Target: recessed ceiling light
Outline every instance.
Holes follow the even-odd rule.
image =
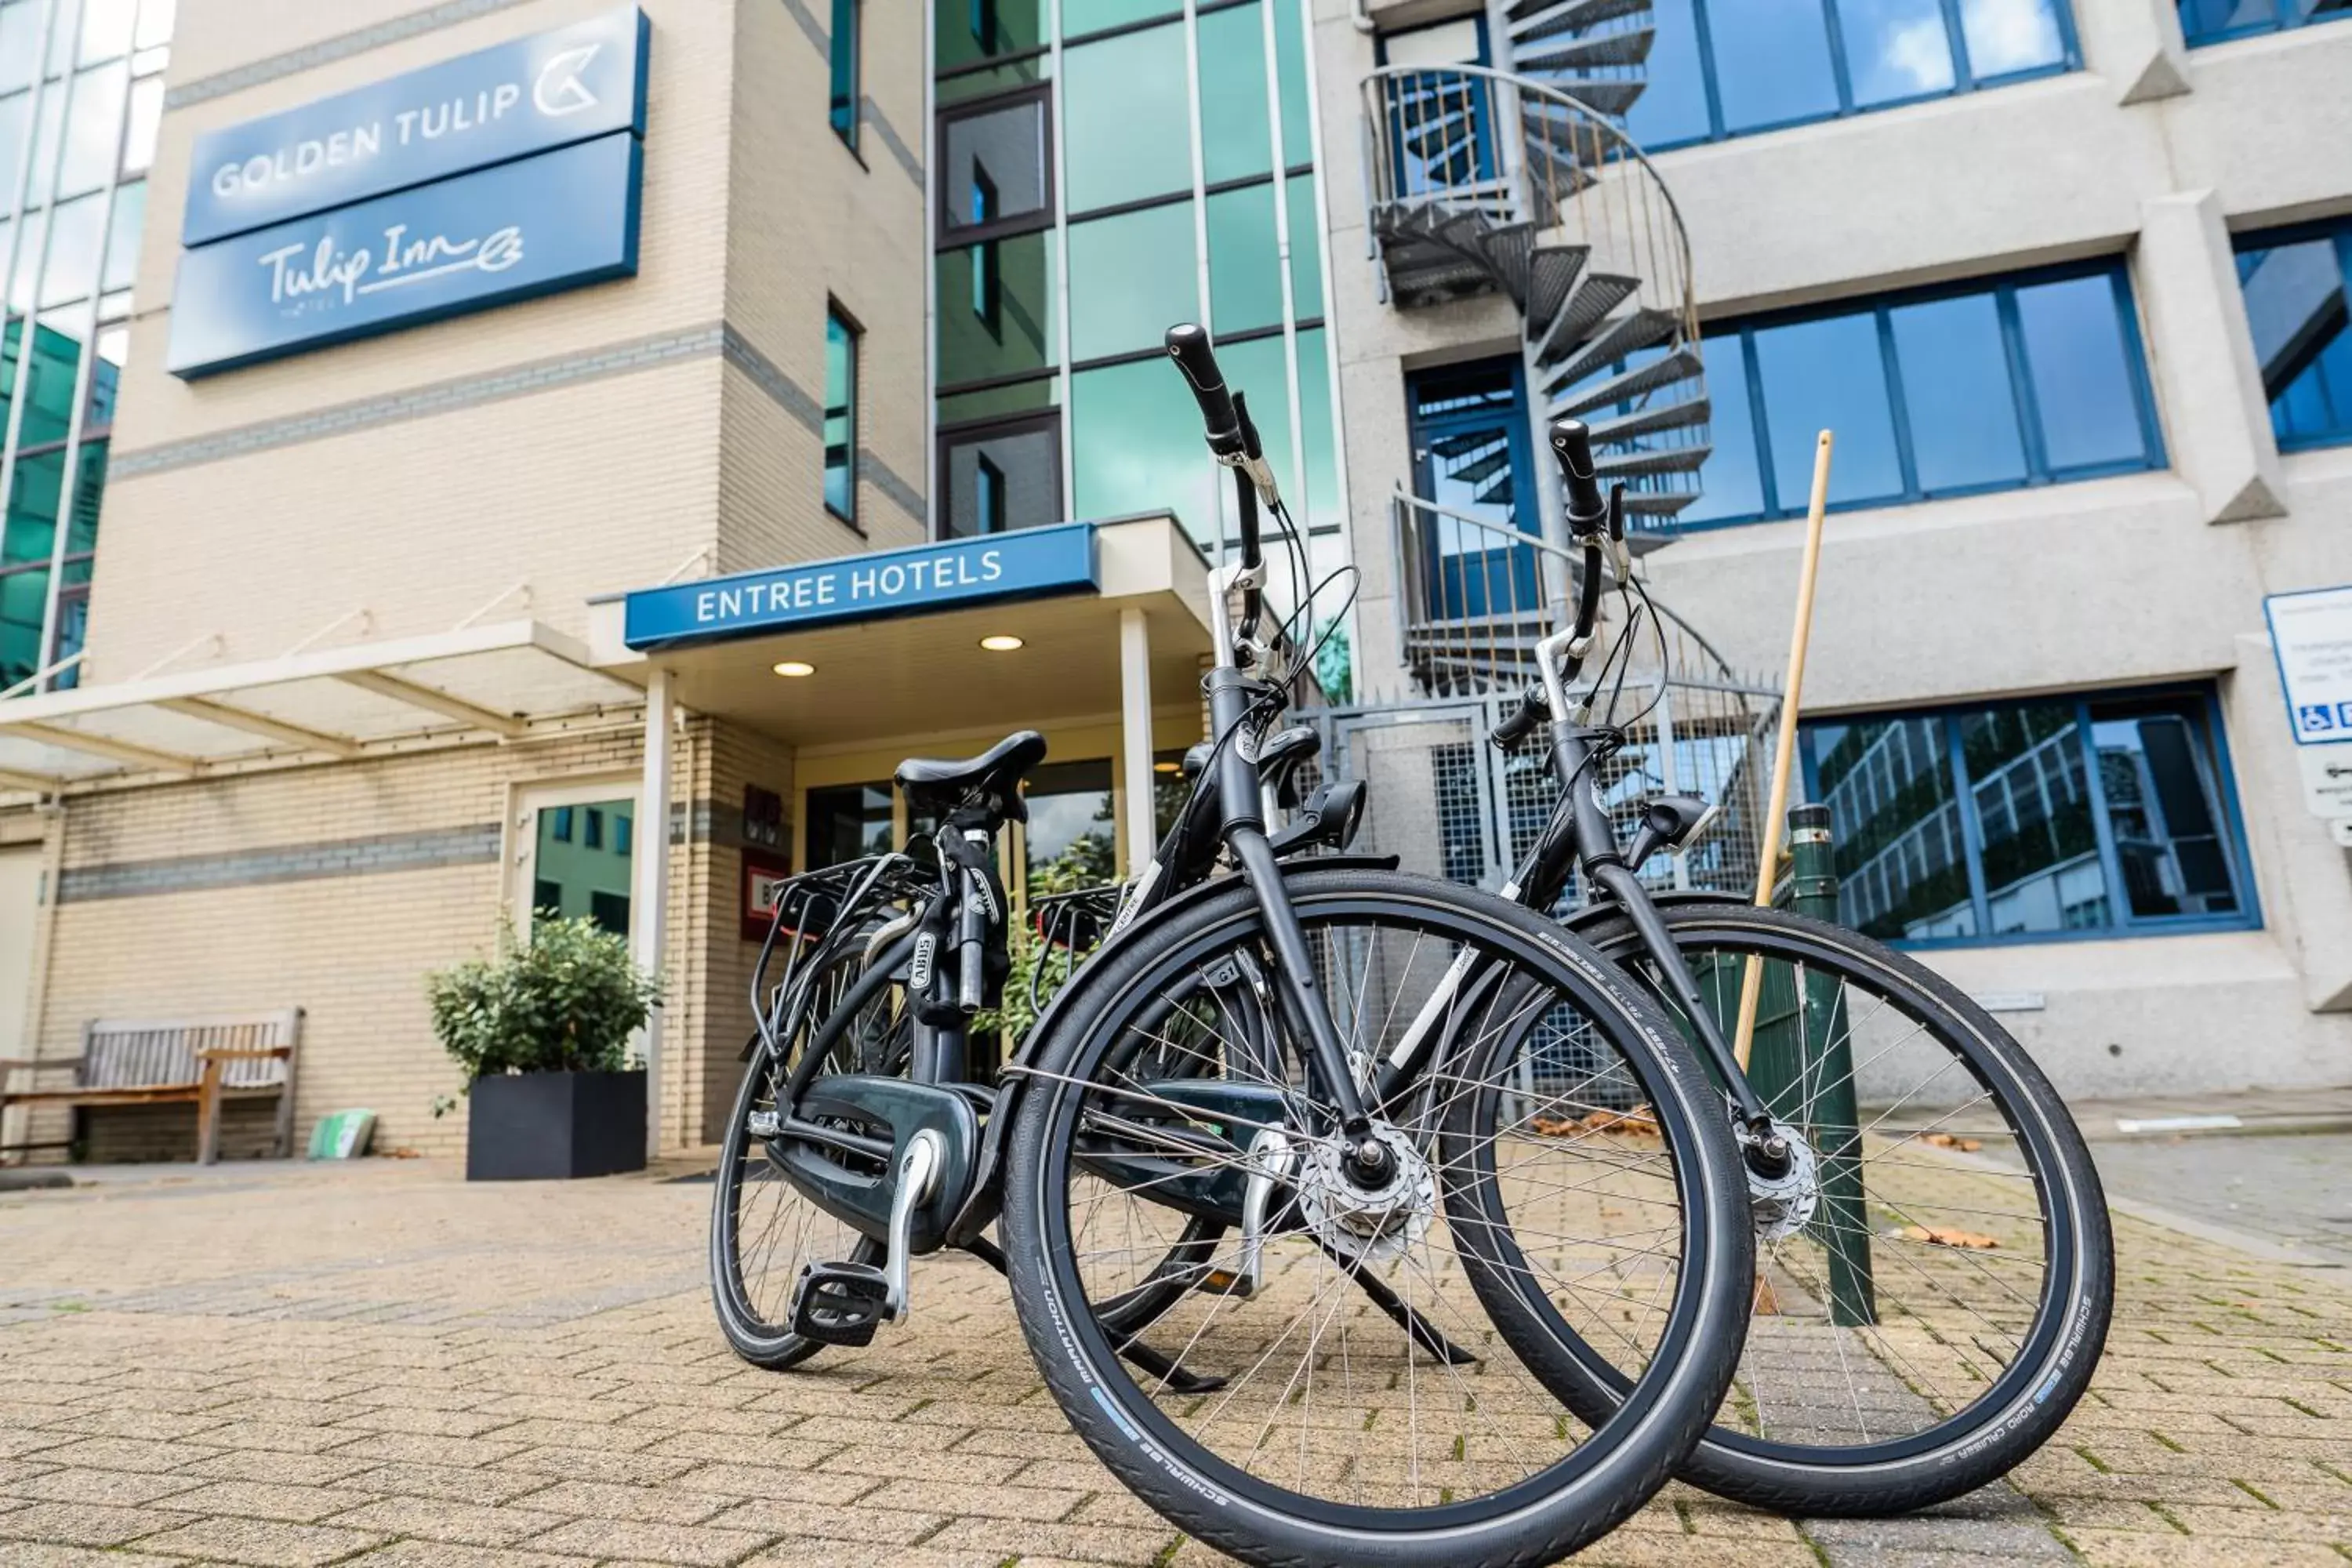
[[[815,673],[816,667],[811,663],[800,660],[785,660],[776,664],[772,668],[776,675],[788,678],[805,678]]]
[[[985,650],[996,652],[1016,651],[1024,646],[1024,640],[1021,637],[1006,634],[997,634],[984,637],[980,641],[979,646]]]
[[[1171,761],[1160,761],[1154,763],[1153,772],[1164,774],[1172,774],[1181,771],[1181,763]]]

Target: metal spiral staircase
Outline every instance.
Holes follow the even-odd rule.
[[[1371,229],[1389,299],[1405,310],[1489,294],[1507,296],[1519,313],[1531,414],[1538,423],[1572,416],[1591,425],[1601,476],[1626,483],[1630,525],[1651,546],[1670,538],[1674,518],[1698,495],[1697,472],[1707,455],[1709,417],[1685,235],[1670,193],[1619,121],[1638,97],[1653,36],[1649,0],[1494,0],[1489,36],[1507,38],[1511,69],[1465,65],[1381,67],[1361,83]],[[1554,570],[1519,536],[1400,492],[1397,505],[1402,588],[1423,598],[1403,609],[1406,662],[1425,691],[1489,690],[1514,682],[1559,589]],[[1507,441],[1454,436],[1432,444],[1430,458],[1481,503],[1518,501],[1517,515],[1552,526],[1556,498],[1516,497]]]

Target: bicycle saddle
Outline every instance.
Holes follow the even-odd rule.
[[[1026,821],[1026,809],[1018,786],[1024,774],[1046,755],[1046,740],[1034,730],[1015,732],[978,756],[961,760],[912,758],[900,763],[893,776],[913,809],[946,814],[967,805],[977,806],[994,817]]]

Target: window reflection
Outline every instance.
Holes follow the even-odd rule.
[[[1717,88],[1726,131],[1733,134],[1834,113],[1839,105],[1839,90],[1832,68],[1826,18],[1819,0],[1710,0],[1706,12],[1717,70]]]
[[[1832,501],[1846,502],[1899,496],[1905,489],[1895,442],[1893,412],[1886,395],[1883,351],[1874,313],[1864,312],[1798,322],[1756,331],[1754,337],[1763,409],[1769,422],[1773,475],[1782,509],[1801,508],[1810,495],[1818,432],[1826,426],[1837,435],[1830,495]]]
[[[947,501],[941,527],[947,537],[966,537],[1061,521],[1059,416],[1048,415],[943,434],[941,440]]]
[[[854,523],[856,518],[857,368],[857,329],[836,308],[828,311],[826,325],[826,390],[824,420],[824,497],[825,506],[838,517]]]
[[[1838,10],[1854,102],[1859,106],[1872,106],[1948,91],[1956,81],[1951,46],[1939,0],[1840,0]]]
[[[1116,879],[1115,820],[1111,762],[1101,760],[1044,763],[1031,772],[1024,789],[1029,818],[1022,831],[1027,889],[1033,898],[1045,889],[1041,882],[1071,888],[1093,886]]]
[[[2283,244],[2263,245],[2258,239],[2237,258],[2242,293],[2276,436],[2282,447],[2299,447],[2352,439],[2352,331],[2347,331],[2347,253],[2352,253],[2352,225],[2333,234]]]
[[[1831,811],[1843,921],[1885,940],[1924,942],[2044,937],[2073,932],[2163,930],[2187,921],[2245,922],[2250,913],[2205,693],[1997,704],[1956,712],[1819,722],[1803,727],[1811,787]]]
[[[1172,26],[1128,34],[1066,51],[1059,102],[1065,118],[1066,209],[1076,213],[1190,189],[1192,180],[1190,121],[1181,26]]]
[[[887,781],[810,788],[805,794],[805,868],[817,868],[889,851],[895,847],[892,790]]]
[[[1906,414],[1913,429],[1927,433],[1915,444],[1919,485],[1927,494],[2024,481],[2028,468],[1995,297],[1984,293],[1897,308],[1889,312]]]
[[[2021,334],[2033,384],[2048,462],[2054,471],[2133,462],[2143,455],[2145,444],[2134,372],[2126,344],[2125,321],[2110,278],[2093,276],[2017,289],[2016,301]]]
[[[1187,201],[1069,226],[1067,236],[1071,292],[1071,351],[1074,361],[1081,362],[1159,346],[1169,323],[1195,318],[1199,310],[1192,208]]]

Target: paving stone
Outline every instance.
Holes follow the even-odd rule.
[[[164,1474],[74,1468],[64,1468],[13,1484],[7,1489],[14,1497],[26,1500],[73,1503],[92,1503],[134,1508],[201,1488],[203,1481],[186,1473]]]
[[[656,1563],[719,1568],[770,1542],[774,1537],[769,1532],[735,1529],[597,1519],[572,1521],[527,1543],[533,1549],[604,1557],[635,1557]]]
[[[346,1478],[352,1489],[381,1496],[434,1499],[493,1506],[542,1488],[549,1483],[545,1476],[508,1472],[492,1466],[471,1468],[402,1463],[361,1466]]]
[[[437,1499],[399,1498],[374,1501],[335,1516],[333,1522],[339,1527],[380,1531],[389,1535],[483,1547],[506,1547],[572,1521],[569,1513],[531,1509],[484,1506]]]
[[[676,1524],[695,1524],[723,1510],[727,1500],[706,1492],[669,1487],[634,1486],[585,1480],[562,1481],[530,1495],[530,1506],[569,1516]]]
[[[332,1527],[260,1519],[210,1518],[141,1541],[142,1550],[269,1568],[310,1568],[340,1560],[387,1541],[386,1535]]]
[[[490,1550],[454,1544],[445,1541],[412,1540],[397,1542],[348,1561],[357,1568],[590,1568],[597,1560],[588,1556],[561,1555],[508,1548]]]
[[[709,1523],[784,1536],[823,1538],[909,1544],[925,1538],[948,1522],[948,1516],[935,1511],[909,1511],[877,1505],[870,1498],[849,1509],[788,1500],[753,1500],[714,1517]]]
[[[0,1539],[97,1547],[120,1545],[185,1522],[193,1516],[153,1510],[76,1502],[32,1502],[0,1513]]]
[[[248,1480],[213,1481],[184,1495],[179,1506],[188,1511],[209,1515],[233,1515],[310,1523],[373,1500],[372,1494],[357,1490]]]
[[[625,1452],[541,1447],[526,1449],[499,1459],[492,1468],[538,1479],[536,1484],[544,1485],[550,1478],[650,1484],[692,1468],[698,1461],[686,1456],[645,1452]]]
[[[184,1568],[184,1559],[167,1559],[131,1551],[93,1549],[42,1543],[0,1541],[0,1568]]]

